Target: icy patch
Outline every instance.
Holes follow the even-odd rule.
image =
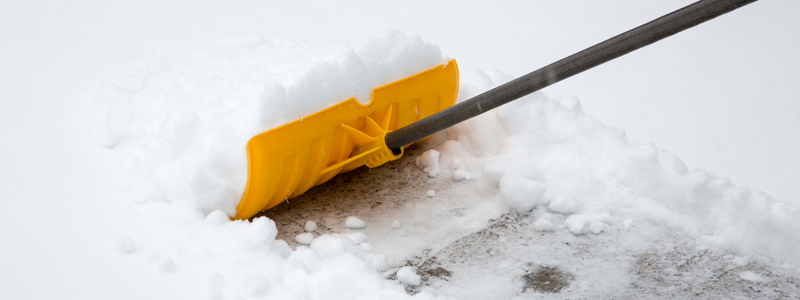
[[[357,217],[353,216],[349,216],[345,221],[345,227],[351,229],[362,229],[366,227],[366,226],[365,222]]]
[[[432,149],[425,152],[421,155],[416,158],[415,163],[418,167],[422,168],[430,177],[434,177],[438,176],[440,172],[439,163],[440,152]]]
[[[419,286],[421,283],[421,277],[416,272],[414,268],[408,266],[404,266],[397,271],[397,278],[404,284],[412,286]]]
[[[738,274],[740,278],[748,281],[755,282],[768,282],[767,278],[764,277],[751,271],[745,271]]]

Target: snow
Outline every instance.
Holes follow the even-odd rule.
[[[440,153],[436,150],[428,150],[418,157],[417,156],[415,164],[426,172],[427,172],[430,177],[434,177],[438,176],[440,172],[439,165],[439,159]]]
[[[434,190],[428,190],[430,191],[426,191],[428,192],[426,193],[428,197],[435,197],[436,194]]]
[[[412,267],[405,266],[400,268],[397,272],[397,278],[404,284],[413,286],[417,286],[421,284],[421,278]]]
[[[498,258],[473,258],[471,270],[523,270],[508,261],[572,262],[581,281],[566,290],[588,293],[580,298],[597,298],[608,284],[628,284],[633,275],[625,272],[627,252],[671,250],[669,233],[680,232],[700,249],[733,254],[728,260],[741,280],[759,284],[781,282],[767,273],[742,269],[774,263],[793,275],[800,260],[795,250],[799,246],[800,164],[795,155],[800,146],[796,49],[800,49],[797,2],[759,2],[585,73],[431,138],[423,147],[429,181],[414,181],[407,175],[420,170],[403,170],[390,180],[393,192],[411,189],[407,202],[384,202],[382,210],[354,212],[368,227],[354,232],[341,227],[342,215],[312,231],[320,236],[307,246],[290,245],[294,234],[281,241],[274,220],[228,221],[243,188],[246,171],[242,144],[255,133],[353,96],[364,103],[371,88],[443,61],[446,55],[458,58],[461,71],[460,101],[685,4],[666,1],[559,2],[479,3],[329,3],[205,2],[111,1],[89,6],[18,2],[8,3],[0,13],[0,35],[8,46],[0,49],[0,154],[0,209],[10,214],[2,222],[0,298],[17,299],[118,299],[379,298],[396,299],[456,295],[485,298],[486,293],[522,298],[511,278],[467,275],[475,272],[453,272],[452,285],[422,285],[413,297],[387,275],[415,256],[438,251],[514,209],[527,215],[539,238],[562,250],[563,242],[591,241],[594,246],[560,256],[547,251],[536,239],[523,241],[530,248]],[[545,185],[547,190],[535,201],[502,189],[506,175]],[[419,197],[419,191],[435,190],[435,198]],[[591,256],[586,264],[573,261],[583,253]],[[515,35],[496,34],[516,27]],[[504,236],[503,247],[517,242]],[[365,202],[389,193],[381,190]],[[410,198],[425,198],[424,206]],[[302,219],[292,220],[302,231]]]
[[[348,216],[345,222],[345,227],[351,229],[362,229],[366,227],[366,226],[365,222],[357,217],[353,216]]]
[[[534,223],[534,229],[538,231],[554,231],[556,228],[552,223],[551,221],[543,218],[538,218]]]
[[[506,174],[499,180],[499,188],[505,202],[509,206],[521,213],[526,214],[539,204],[547,204],[546,201],[542,201],[542,197],[547,189],[546,184],[536,181],[532,181],[515,174]]]
[[[117,238],[116,242],[116,246],[117,250],[123,253],[132,253],[136,251],[136,247],[135,242],[131,237],[127,236],[121,236]]]
[[[763,277],[751,271],[745,271],[738,274],[740,278],[741,278],[748,281],[755,282],[766,282],[767,280]]]
[[[313,232],[317,230],[317,226],[316,222],[309,220],[305,222],[304,228],[306,232]]]
[[[306,232],[308,233],[303,233],[296,236],[295,239],[299,244],[307,245],[311,244],[314,238],[314,235],[311,233]]]

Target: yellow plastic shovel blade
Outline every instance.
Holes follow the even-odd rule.
[[[300,119],[254,136],[247,142],[248,170],[247,184],[234,219],[247,219],[284,201],[300,195],[312,187],[324,183],[340,173],[352,170],[363,165],[373,168],[402,156],[402,148],[400,154],[394,154],[386,146],[384,139],[386,133],[405,126],[452,106],[455,102],[458,91],[458,71],[455,59],[446,63],[374,89],[370,103],[364,106],[351,98]]]

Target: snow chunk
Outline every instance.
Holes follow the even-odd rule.
[[[207,215],[204,221],[205,223],[211,226],[219,226],[226,223],[230,221],[229,217],[222,211],[220,210],[216,210]]]
[[[515,174],[506,174],[501,178],[499,183],[501,193],[506,204],[521,213],[526,214],[532,210],[536,205],[541,204],[541,199],[547,188],[546,184],[536,181],[532,181]]]
[[[348,216],[345,222],[345,227],[351,229],[362,229],[366,227],[365,222],[362,220],[354,216]]]
[[[584,234],[589,232],[597,234],[605,230],[606,226],[612,222],[610,215],[606,213],[600,214],[577,214],[569,216],[565,221],[566,225],[571,233],[578,235]]]
[[[548,220],[543,218],[539,218],[533,223],[534,230],[541,231],[554,231],[555,227],[552,223],[552,222]]]
[[[136,248],[135,242],[134,241],[131,237],[127,236],[121,236],[117,238],[116,243],[116,249],[121,252],[124,253],[131,253],[135,252]]]
[[[310,274],[314,273],[319,269],[323,267],[323,259],[319,256],[315,250],[304,247],[298,247],[299,248],[289,256],[286,261],[287,266],[291,268],[299,268]]]
[[[623,223],[624,229],[627,230],[633,227],[634,225],[634,221],[632,219],[628,218],[623,221]]]
[[[427,191],[427,196],[429,197],[433,197],[435,196],[435,192],[434,190],[431,190]]]
[[[401,228],[401,224],[398,220],[394,220],[396,221],[393,221],[392,226],[393,229],[399,229]]]
[[[577,208],[575,201],[573,197],[569,195],[561,193],[555,193],[548,206],[548,208],[554,212],[567,215],[576,212]]]
[[[345,236],[355,243],[357,245],[358,245],[365,241],[366,237],[365,233],[359,232],[351,232],[353,233],[348,233],[342,234]]]
[[[421,283],[421,278],[412,267],[408,266],[404,266],[397,271],[397,278],[403,283],[407,285],[414,286],[419,286]]]
[[[324,235],[315,239],[311,242],[309,247],[317,253],[321,257],[334,257],[346,253],[356,253],[358,249],[355,243],[348,237],[340,235],[335,236],[331,235]]]
[[[147,257],[147,261],[151,263],[155,263],[159,261],[161,258],[161,254],[158,250],[154,249],[153,249],[148,253]]]
[[[371,252],[373,248],[372,247],[370,243],[364,242],[359,244],[359,249],[362,251],[367,252]]]
[[[307,233],[302,233],[296,236],[296,240],[299,244],[308,245],[313,241],[314,237],[312,233],[311,233],[305,232]]]
[[[421,155],[416,158],[415,163],[418,167],[422,168],[431,177],[436,177],[440,173],[439,160],[440,154],[436,149],[432,149],[425,152]]]
[[[160,262],[159,267],[159,269],[165,272],[170,272],[176,269],[175,263],[173,258],[169,256],[167,256]]]
[[[317,225],[314,221],[308,220],[305,224],[304,228],[306,232],[313,232],[317,230]]]
[[[738,274],[740,278],[748,281],[755,282],[766,282],[769,280],[768,279],[758,274],[751,271],[745,271]]]
[[[453,176],[452,178],[457,181],[468,180],[470,180],[472,177],[471,173],[467,171],[462,167],[453,171]]]
[[[372,257],[371,262],[371,266],[375,269],[379,271],[383,271],[388,269],[389,266],[387,257],[383,254],[379,254]]]

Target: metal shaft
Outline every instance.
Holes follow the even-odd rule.
[[[495,108],[589,69],[665,38],[748,4],[757,0],[701,0],[678,10],[588,48],[556,62],[451,107],[386,135],[386,145],[397,154],[401,147]]]

